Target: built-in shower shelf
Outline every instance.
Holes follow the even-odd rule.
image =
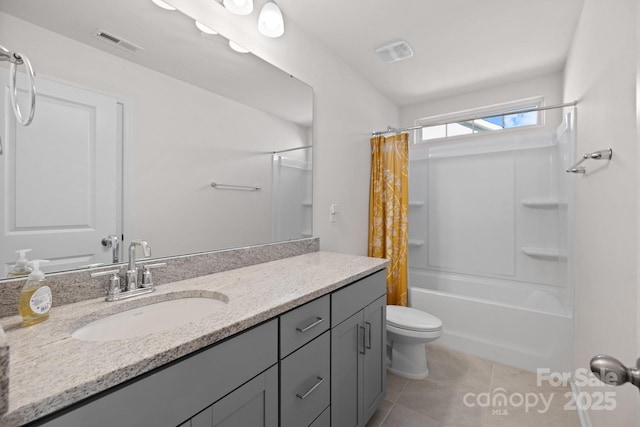
[[[303,207],[312,207],[313,205],[312,201],[303,201],[302,204]]]
[[[426,202],[417,200],[418,201],[409,201],[409,206],[412,207],[417,207],[424,206]]]
[[[526,207],[538,209],[555,209],[561,206],[566,206],[567,203],[557,199],[547,198],[546,199],[542,198],[531,198],[527,199],[523,199],[521,202],[522,205]]]
[[[563,260],[567,260],[567,254],[554,249],[541,248],[533,247],[522,247],[521,250],[524,254],[533,258],[554,261]]]
[[[419,247],[424,245],[425,244],[424,240],[410,239],[408,239],[408,245],[411,247]]]

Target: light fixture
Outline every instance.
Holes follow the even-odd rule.
[[[229,39],[229,44],[230,48],[239,53],[247,53],[250,51],[248,50],[234,42],[230,40]]]
[[[195,26],[202,32],[206,34],[213,35],[219,34],[218,33],[218,32],[205,25],[200,22],[196,20],[195,22]]]
[[[152,0],[152,2],[163,9],[172,11],[176,10],[174,7],[165,2],[161,0]]]
[[[258,21],[258,29],[260,33],[267,37],[276,38],[282,36],[284,32],[284,24],[282,12],[278,6],[273,2],[269,1],[261,9]]]
[[[252,13],[253,9],[253,0],[223,0],[223,4],[226,9],[235,14],[240,15],[248,15]]]

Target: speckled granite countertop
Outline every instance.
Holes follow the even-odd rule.
[[[10,345],[9,410],[0,420],[0,426],[17,426],[34,420],[100,392],[276,316],[383,268],[388,264],[386,260],[350,255],[321,252],[308,254],[162,285],[152,294],[121,301],[108,303],[99,298],[52,308],[48,321],[28,328],[19,328],[20,318],[16,316],[0,319]],[[157,300],[170,299],[177,292],[184,296],[195,296],[218,293],[228,297],[227,305],[205,318],[171,330],[141,337],[109,342],[86,342],[72,338],[70,334],[77,327],[99,317],[146,304],[150,298]]]

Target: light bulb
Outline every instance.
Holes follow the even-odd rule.
[[[262,8],[259,16],[258,25],[259,32],[265,36],[275,38],[282,36],[284,32],[284,25],[283,16],[278,6],[274,3],[270,1],[265,4]]]
[[[230,40],[229,39],[229,44],[230,48],[239,53],[247,53],[250,51],[248,50],[234,42]]]
[[[253,9],[253,0],[223,0],[223,4],[226,9],[235,14],[240,15],[248,15],[252,13]]]
[[[172,11],[176,10],[174,7],[165,2],[161,0],[152,0],[152,2],[163,9]]]
[[[214,35],[218,34],[219,33],[198,21],[195,21],[195,26],[202,32],[207,34]]]

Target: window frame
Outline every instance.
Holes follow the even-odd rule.
[[[468,122],[474,117],[482,117],[507,116],[518,113],[517,109],[538,108],[544,106],[544,97],[539,96],[471,109],[421,118],[414,121],[414,125],[425,127],[454,124],[460,122]],[[415,130],[414,139],[414,144],[421,144],[435,142],[451,141],[485,135],[489,135],[495,132],[511,132],[541,127],[545,126],[545,116],[544,111],[537,111],[537,123],[515,127],[494,129],[485,131],[465,134],[451,135],[423,140],[422,137],[422,128]]]

